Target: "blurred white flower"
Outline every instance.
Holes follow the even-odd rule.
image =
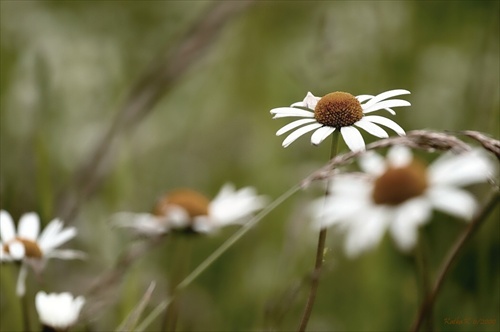
[[[73,295],[67,292],[61,293],[53,293],[47,294],[41,291],[36,294],[35,303],[40,322],[44,325],[52,328],[57,331],[66,331],[77,322],[81,309],[85,302],[84,296],[73,297]]]
[[[39,274],[44,266],[46,261],[51,258],[66,259],[80,259],[85,257],[85,254],[79,251],[67,249],[56,249],[61,245],[75,237],[77,233],[74,227],[63,229],[63,223],[58,219],[52,220],[40,235],[40,220],[38,214],[32,212],[21,215],[16,234],[15,226],[12,217],[6,210],[0,210],[0,261],[22,261],[17,284],[17,294],[20,296],[24,295],[25,289],[24,285],[27,272],[27,265],[30,265]]]
[[[388,229],[398,247],[405,252],[411,249],[416,245],[419,226],[429,221],[433,208],[457,217],[470,220],[475,212],[477,205],[476,201],[472,195],[459,187],[475,183],[484,182],[494,174],[495,168],[494,164],[482,150],[474,150],[458,155],[446,153],[427,167],[413,156],[407,147],[393,147],[388,152],[386,159],[371,151],[360,157],[360,166],[366,174],[347,174],[335,177],[332,182],[329,195],[326,199],[319,199],[312,204],[312,212],[319,227],[338,226],[340,230],[346,233],[345,252],[352,257],[375,247]]]
[[[405,131],[395,122],[385,117],[365,114],[384,109],[395,115],[391,107],[408,106],[412,105],[407,101],[399,99],[387,99],[399,95],[410,94],[407,90],[398,89],[384,92],[376,96],[366,95],[353,96],[352,94],[344,92],[334,92],[318,98],[309,91],[303,101],[294,103],[289,107],[274,108],[270,112],[274,115],[273,119],[285,117],[299,117],[303,118],[289,123],[277,131],[276,135],[279,136],[296,128],[301,127],[287,136],[281,145],[287,147],[299,137],[311,131],[315,131],[310,138],[313,145],[318,145],[336,130],[338,129],[350,150],[357,151],[365,149],[365,143],[357,127],[361,128],[373,135],[380,138],[388,137],[387,132],[378,125],[382,125],[392,129],[399,135],[405,135]]]
[[[148,213],[135,213],[123,212],[115,214],[112,221],[115,226],[130,228],[140,234],[148,236],[168,233],[170,231],[183,231],[199,233],[211,233],[229,224],[243,224],[257,211],[265,206],[267,199],[263,196],[259,196],[254,188],[246,187],[238,190],[231,184],[225,184],[215,198],[211,201],[203,195],[190,189],[177,189],[163,196],[157,203],[152,214]]]

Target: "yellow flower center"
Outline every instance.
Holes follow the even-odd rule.
[[[376,204],[393,206],[398,205],[412,198],[417,197],[423,194],[428,186],[426,168],[423,164],[415,160],[407,166],[394,168],[395,167],[389,167],[381,176],[376,179],[372,195],[373,200]]]
[[[25,249],[25,257],[32,258],[40,258],[44,255],[43,254],[40,248],[36,242],[27,239],[16,237],[16,238],[8,243],[5,243],[4,246],[3,250],[8,254],[10,254],[9,245],[9,243],[16,242],[21,242]]]
[[[208,209],[210,201],[206,197],[199,193],[195,191],[188,189],[180,189],[173,191],[161,198],[156,205],[153,213],[158,216],[162,216],[167,214],[170,207],[174,206],[178,206],[183,208],[188,214],[190,218],[202,215],[208,215]]]
[[[337,128],[350,126],[363,118],[363,110],[360,103],[352,94],[344,92],[334,92],[326,95],[319,100],[314,111],[314,116],[317,122],[327,126]]]

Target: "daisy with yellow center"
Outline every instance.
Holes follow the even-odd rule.
[[[279,136],[292,130],[297,129],[289,134],[282,143],[283,147],[287,147],[299,137],[314,130],[310,140],[313,145],[318,145],[336,130],[340,130],[342,136],[349,149],[353,151],[365,150],[365,144],[362,136],[356,127],[360,128],[377,137],[382,138],[388,137],[387,132],[378,125],[385,126],[393,130],[399,135],[405,135],[405,131],[395,122],[387,118],[376,115],[365,115],[378,110],[386,110],[394,115],[393,107],[410,106],[410,102],[400,99],[388,99],[396,96],[410,94],[407,90],[398,89],[384,92],[376,96],[366,95],[353,96],[352,94],[344,92],[336,92],[330,93],[320,98],[308,92],[303,101],[294,103],[289,107],[274,108],[270,112],[274,115],[273,119],[285,117],[299,117],[303,118],[289,123],[277,131],[276,135]]]
[[[74,297],[71,293],[67,292],[59,293],[52,293],[48,294],[42,291],[41,291],[36,294],[35,303],[39,319],[43,326],[43,331],[68,331],[78,320],[82,308],[85,303],[85,300],[83,296]]]
[[[198,233],[210,233],[222,227],[232,224],[241,224],[247,221],[254,213],[265,206],[267,199],[263,196],[259,196],[254,188],[246,187],[238,190],[231,184],[225,184],[215,198],[210,201],[207,197],[191,189],[180,189],[174,190],[160,198],[155,207],[152,214],[148,213],[131,213],[125,212],[116,214],[113,219],[115,225],[130,228],[143,235],[155,235],[164,234],[170,231],[184,231]]]
[[[85,254],[79,251],[64,249],[56,249],[61,245],[75,237],[77,233],[75,228],[71,227],[63,229],[63,223],[59,219],[55,219],[50,222],[40,235],[40,221],[39,216],[35,213],[27,213],[22,215],[19,222],[17,232],[16,232],[13,220],[10,214],[4,210],[0,210],[0,261],[21,261],[22,264],[18,279],[17,288],[17,292],[19,296],[24,295],[25,289],[24,285],[27,272],[27,264],[34,268],[35,272],[40,273],[44,266],[46,261],[51,258],[68,259],[80,259],[85,257]]]
[[[346,234],[345,251],[351,257],[373,248],[379,243],[387,228],[399,248],[404,251],[412,249],[416,244],[419,226],[429,221],[433,208],[462,219],[471,220],[477,205],[473,196],[459,187],[485,181],[493,175],[495,168],[493,163],[482,150],[474,150],[458,155],[447,153],[428,166],[412,156],[411,150],[405,147],[393,147],[388,152],[386,159],[371,151],[360,157],[360,166],[366,174],[347,174],[336,177],[331,186],[326,202],[322,199],[313,203],[312,210],[319,227],[326,227],[335,225]]]

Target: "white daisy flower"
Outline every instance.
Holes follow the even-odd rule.
[[[341,135],[351,151],[365,150],[365,142],[356,126],[379,138],[387,138],[388,134],[379,124],[394,130],[400,136],[405,135],[405,131],[396,123],[388,118],[376,115],[366,115],[372,112],[384,109],[394,115],[393,107],[410,106],[410,102],[400,99],[388,99],[399,95],[410,94],[407,90],[398,89],[384,92],[376,96],[366,95],[353,96],[352,94],[344,92],[336,92],[330,93],[320,98],[308,92],[303,101],[294,103],[289,107],[274,108],[270,112],[274,115],[273,119],[285,117],[299,117],[303,118],[292,122],[279,129],[276,133],[277,137],[296,128],[292,133],[288,135],[282,143],[283,147],[287,147],[299,137],[314,130],[310,140],[313,145],[318,145],[336,130],[340,130]]]
[[[253,187],[246,187],[238,190],[231,184],[225,184],[215,198],[211,201],[203,195],[190,189],[177,189],[163,196],[156,205],[152,214],[146,213],[131,213],[125,212],[116,214],[113,218],[113,223],[118,226],[130,228],[143,235],[154,235],[163,234],[173,230],[200,233],[210,233],[222,227],[232,224],[241,224],[247,221],[253,213],[263,208],[267,200],[264,196],[259,196]]]
[[[39,274],[44,266],[46,261],[51,258],[68,259],[80,259],[85,257],[85,254],[79,251],[64,249],[56,249],[61,245],[75,237],[77,233],[74,227],[63,229],[63,223],[58,219],[52,220],[40,235],[40,220],[38,214],[34,213],[27,213],[22,215],[19,222],[17,233],[11,216],[6,210],[0,210],[0,261],[21,261],[22,263],[17,285],[17,292],[19,296],[24,295],[25,289],[24,284],[27,272],[27,265],[30,265]]]
[[[482,150],[474,150],[458,155],[446,153],[427,167],[421,162],[412,156],[411,150],[405,147],[394,147],[389,150],[386,159],[371,151],[360,157],[360,166],[367,175],[347,174],[334,178],[330,190],[330,195],[313,203],[312,210],[319,227],[327,227],[335,224],[346,233],[345,252],[351,257],[373,248],[379,243],[387,228],[398,247],[405,252],[411,249],[416,245],[419,226],[429,221],[433,208],[463,219],[470,220],[475,212],[477,205],[473,195],[458,187],[485,181],[492,176],[495,170],[494,164]]]
[[[38,313],[40,322],[45,326],[49,327],[57,331],[66,331],[77,322],[82,308],[85,302],[84,296],[79,296],[75,298],[70,292],[45,294],[47,293],[41,291],[36,294],[35,301],[36,309]]]

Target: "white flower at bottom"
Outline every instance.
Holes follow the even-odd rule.
[[[46,294],[45,292],[41,291],[36,294],[35,301],[36,309],[38,313],[40,322],[44,325],[51,327],[56,330],[66,330],[77,322],[82,308],[85,302],[84,296],[73,297],[73,295],[67,292]]]
[[[393,147],[389,151],[386,159],[371,151],[360,157],[360,165],[365,174],[347,174],[335,177],[330,188],[330,194],[326,199],[319,199],[313,203],[312,209],[317,225],[321,227],[336,225],[342,231],[346,233],[345,250],[349,256],[355,256],[364,251],[374,248],[380,241],[387,228],[400,249],[406,251],[412,249],[416,244],[418,233],[418,227],[430,220],[433,208],[463,219],[470,220],[478,206],[473,196],[459,187],[475,183],[483,182],[493,175],[495,167],[482,150],[475,150],[458,155],[446,153],[427,167],[411,155],[411,151],[404,147]]]
[[[310,140],[313,145],[318,145],[336,130],[340,132],[347,146],[353,151],[365,150],[365,143],[358,127],[377,137],[382,138],[388,137],[387,133],[380,125],[393,129],[398,135],[405,135],[405,131],[395,122],[385,117],[374,115],[366,115],[372,112],[384,109],[394,115],[393,107],[411,106],[408,101],[400,99],[388,99],[393,97],[411,93],[407,90],[397,89],[384,92],[375,96],[369,95],[360,95],[356,97],[349,93],[343,92],[333,92],[321,97],[316,97],[309,91],[303,101],[294,103],[289,107],[281,107],[272,109],[269,113],[274,114],[273,119],[285,117],[298,117],[303,118],[294,121],[284,126],[276,132],[277,137],[291,130],[295,130],[286,137],[282,144],[285,148],[301,136],[314,130]]]
[[[171,231],[182,231],[200,233],[209,233],[227,225],[244,223],[251,215],[265,206],[267,199],[263,196],[259,196],[253,187],[246,187],[238,190],[231,184],[225,184],[215,198],[211,201],[203,195],[191,189],[177,189],[163,196],[157,203],[152,214],[146,213],[130,213],[126,212],[118,213],[113,216],[113,222],[116,226],[129,228],[143,235],[155,235],[167,233]]]
[[[58,247],[75,237],[77,233],[75,227],[70,227],[63,229],[63,224],[61,220],[55,219],[50,222],[40,234],[40,220],[38,214],[32,212],[23,214],[20,219],[18,226],[17,233],[11,216],[6,210],[0,210],[0,261],[22,261],[22,264],[18,279],[17,288],[17,293],[19,296],[24,295],[25,289],[24,283],[27,272],[27,265],[30,265],[38,274],[43,269],[47,260],[51,258],[66,259],[81,259],[85,258],[85,254],[79,251],[67,249],[58,249]]]

